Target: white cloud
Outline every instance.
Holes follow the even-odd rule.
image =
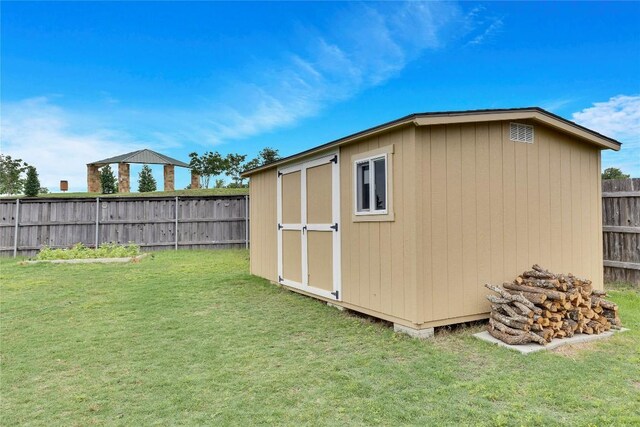
[[[640,95],[618,95],[604,102],[595,102],[592,107],[586,108],[579,112],[573,113],[573,119],[578,123],[595,130],[607,136],[624,140],[636,139],[640,139]]]
[[[623,143],[622,148],[619,152],[604,151],[603,156],[603,168],[610,167],[619,167],[626,173],[631,173],[633,177],[640,177],[640,95],[618,95],[604,102],[596,102],[591,106],[573,114],[573,121],[604,135],[618,140]]]
[[[17,158],[21,158],[29,164],[37,168],[41,185],[53,189],[58,188],[60,179],[68,179],[71,190],[86,190],[86,163],[141,148],[127,136],[110,130],[100,129],[90,132],[78,132],[71,128],[78,125],[79,119],[52,104],[45,96],[2,105],[2,117],[0,123],[0,142],[2,153]]]
[[[496,33],[501,30],[504,21],[500,18],[492,18],[488,26],[484,26],[481,33],[477,35],[468,42],[468,45],[478,45],[483,43],[493,36]]]

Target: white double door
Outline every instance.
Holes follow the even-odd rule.
[[[334,153],[316,159],[279,169],[277,182],[278,258],[278,279],[281,284],[331,299],[341,300],[340,264],[339,177],[338,154]]]

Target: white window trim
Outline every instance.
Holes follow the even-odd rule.
[[[389,160],[387,152],[382,154],[374,155],[355,160],[353,164],[354,200],[354,214],[357,216],[365,216],[388,215],[389,211],[389,195],[388,191],[389,183],[389,178],[388,174],[389,170],[388,164]],[[384,159],[385,163],[385,209],[381,210],[372,210],[371,208],[367,211],[358,211],[358,165],[365,163],[369,163],[369,182],[369,192],[370,208],[375,202],[375,186],[374,167],[373,162],[380,159]]]

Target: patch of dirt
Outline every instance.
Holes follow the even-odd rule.
[[[636,389],[640,390],[640,381],[636,381],[632,382],[632,384]]]
[[[572,358],[579,355],[583,352],[588,350],[592,350],[595,346],[596,342],[589,342],[585,343],[582,343],[566,345],[563,345],[557,348],[550,350],[557,354],[561,355],[565,357]]]

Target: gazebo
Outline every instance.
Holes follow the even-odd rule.
[[[160,164],[164,165],[164,191],[172,191],[175,189],[174,172],[175,166],[187,168],[190,168],[189,164],[148,149],[144,149],[97,161],[87,164],[87,183],[89,192],[100,192],[101,186],[99,168],[111,164],[118,163],[118,192],[125,193],[130,191],[130,164]],[[191,188],[199,188],[199,176],[192,171],[191,176]]]

